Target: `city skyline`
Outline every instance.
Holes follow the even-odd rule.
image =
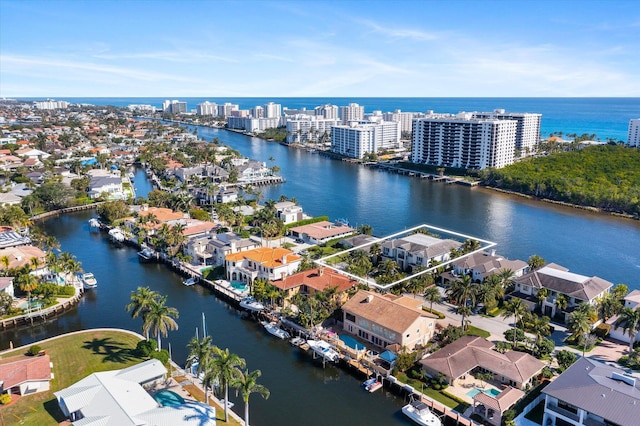
[[[165,1],[28,1],[0,0],[0,97],[88,97],[108,96],[167,97],[351,97],[368,96],[395,97],[537,97],[640,96],[640,30],[640,14],[634,2],[572,1],[553,2],[459,1],[342,2],[252,1],[187,1],[178,3]]]

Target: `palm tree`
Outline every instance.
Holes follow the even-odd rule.
[[[131,311],[131,317],[133,318],[142,317],[143,323],[146,322],[146,315],[150,308],[150,306],[161,296],[156,291],[152,291],[149,287],[138,287],[136,291],[131,293],[130,299],[130,303],[125,306],[126,311]],[[146,334],[146,338],[148,339],[150,335]]]
[[[506,268],[499,271],[496,275],[499,279],[502,286],[506,293],[512,285],[516,277],[515,273],[509,268]]]
[[[169,330],[178,330],[178,323],[174,320],[180,316],[177,309],[164,305],[167,299],[166,295],[154,300],[151,304],[147,312],[146,312],[143,324],[143,330],[147,335],[151,333],[156,335],[158,343],[158,351],[161,350],[161,335],[166,338]]]
[[[540,268],[546,264],[545,260],[541,257],[535,254],[531,256],[530,256],[527,262],[529,267],[530,271],[534,271]]]
[[[621,313],[619,317],[614,324],[615,330],[621,326],[623,327],[623,332],[628,334],[630,339],[629,348],[629,356],[632,356],[635,339],[636,335],[640,330],[640,309],[624,308]]]
[[[244,421],[246,426],[249,426],[249,398],[252,393],[257,393],[262,394],[263,398],[268,399],[270,395],[270,391],[265,387],[257,383],[257,379],[261,376],[261,370],[254,370],[252,373],[246,370],[240,374],[234,384],[236,388],[236,394],[241,393],[244,404]]]
[[[8,273],[10,262],[10,260],[8,256],[4,255],[2,256],[0,256],[0,265],[2,265],[4,269],[3,273],[6,275],[8,275],[9,271]]]
[[[514,315],[514,320],[513,347],[516,348],[516,335],[519,318],[527,311],[527,307],[521,299],[513,297],[504,304],[504,310],[501,316],[507,318]]]
[[[210,365],[213,353],[212,336],[204,336],[201,340],[196,337],[192,338],[187,347],[189,350],[189,354],[187,358],[186,367],[189,368],[197,363],[196,376],[199,377],[203,372],[205,376],[210,369]],[[205,383],[204,376],[203,378],[203,387],[206,397],[206,402],[208,405],[208,390],[210,386],[209,380]]]
[[[549,294],[549,290],[546,288],[542,287],[537,291],[536,296],[537,299],[540,306],[541,310],[544,303],[546,301]]]
[[[568,306],[568,301],[567,297],[563,294],[559,294],[556,298],[555,303],[556,307],[561,311],[564,311]]]
[[[466,326],[471,322],[467,319],[472,313],[472,308],[469,306],[458,306],[456,309],[456,313],[460,315],[461,315],[461,327],[464,332],[466,328]]]
[[[574,337],[576,341],[581,337],[589,333],[592,329],[592,325],[588,312],[576,310],[570,315],[568,320],[567,329],[571,332]]]
[[[225,401],[224,405],[225,415],[225,422],[228,422],[228,391],[230,383],[234,383],[238,376],[242,374],[240,369],[244,369],[246,366],[246,361],[235,354],[230,353],[228,348],[224,350],[214,346],[213,349],[213,355],[210,366],[211,370],[210,374],[213,379],[218,379],[221,384],[224,388]]]
[[[433,285],[427,288],[426,288],[423,294],[424,300],[430,302],[430,310],[433,311],[432,307],[434,302],[439,302],[441,299],[441,294],[437,286]]]
[[[463,275],[461,278],[450,283],[446,291],[447,296],[451,298],[458,306],[470,304],[470,306],[475,306],[477,294],[477,286],[468,275]]]
[[[536,335],[536,342],[538,343],[545,337],[551,334],[550,319],[548,316],[538,316],[534,314],[530,324],[531,329],[532,333]]]
[[[25,273],[17,277],[16,281],[20,290],[27,293],[29,302],[30,302],[31,298],[31,292],[36,289],[39,283],[37,278],[29,273]]]
[[[470,253],[474,251],[478,250],[481,248],[481,244],[477,240],[473,239],[466,239],[460,248],[461,252],[464,254]]]

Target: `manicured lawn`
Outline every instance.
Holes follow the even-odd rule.
[[[487,331],[471,325],[469,325],[466,333],[467,335],[483,337],[484,338],[489,338],[491,334]]]
[[[22,397],[14,404],[4,408],[0,408],[0,412],[6,424],[18,424],[39,426],[50,425],[56,425],[66,419],[59,409],[53,392],[63,389],[94,372],[126,368],[144,360],[134,356],[134,350],[140,338],[127,333],[115,331],[88,331],[83,333],[61,337],[45,343],[39,344],[49,355],[53,364],[52,372],[55,378],[51,380],[49,391]],[[2,355],[2,359],[23,354],[27,349],[20,349]]]
[[[440,390],[436,390],[426,385],[420,380],[410,378],[404,373],[399,373],[395,376],[399,381],[411,385],[416,390],[450,408],[462,413],[468,408],[469,404],[458,401],[446,395],[446,392]]]

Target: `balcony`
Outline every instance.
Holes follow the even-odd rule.
[[[574,413],[559,407],[555,404],[549,403],[548,402],[546,408],[554,412],[563,416],[576,422],[577,422],[581,421],[578,415]]]
[[[603,422],[598,419],[593,418],[591,417],[587,417],[586,419],[585,417],[583,424],[586,426],[606,426],[606,423]]]

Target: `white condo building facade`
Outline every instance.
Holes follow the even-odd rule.
[[[640,148],[640,118],[636,119],[630,119],[629,126],[627,144],[631,147],[635,147]]]
[[[326,104],[324,105],[318,106],[314,108],[315,115],[327,119],[338,120],[339,116],[339,109],[337,105]]]
[[[48,101],[35,101],[33,106],[37,109],[44,110],[68,109],[69,103],[70,102],[64,101],[46,100]]]
[[[187,113],[187,103],[176,100],[165,100],[162,105],[163,111],[172,114]]]
[[[516,131],[516,144],[515,148],[521,152],[521,155],[529,155],[535,153],[535,151],[540,139],[540,127],[542,114],[536,113],[529,113],[507,112],[503,109],[497,109],[492,112],[473,112],[474,118],[480,118],[506,120],[514,120],[517,122]]]
[[[303,114],[298,114],[292,117],[287,117],[286,126],[287,135],[286,140],[287,143],[298,143],[317,142],[323,139],[330,136],[332,127],[339,125],[339,119],[326,119],[319,116],[311,116]]]
[[[331,129],[331,151],[337,154],[359,159],[363,158],[366,153],[375,153],[381,150],[398,148],[401,146],[400,137],[400,127],[399,123],[393,122],[359,122],[352,121],[350,125],[342,125],[336,126]]]
[[[341,121],[343,125],[347,125],[350,121],[362,121],[364,118],[364,106],[360,106],[359,104],[355,103],[351,103],[347,106],[342,106],[339,108],[340,116]]]
[[[460,113],[458,114],[432,114],[424,118],[414,120],[412,140],[412,161],[416,163],[477,170],[489,167],[500,168],[513,163],[516,144],[517,120],[491,119],[474,118],[474,113]]]
[[[216,103],[208,102],[210,101],[206,101],[202,103],[197,105],[197,114],[200,115],[213,116],[217,116],[218,114],[218,106]]]

